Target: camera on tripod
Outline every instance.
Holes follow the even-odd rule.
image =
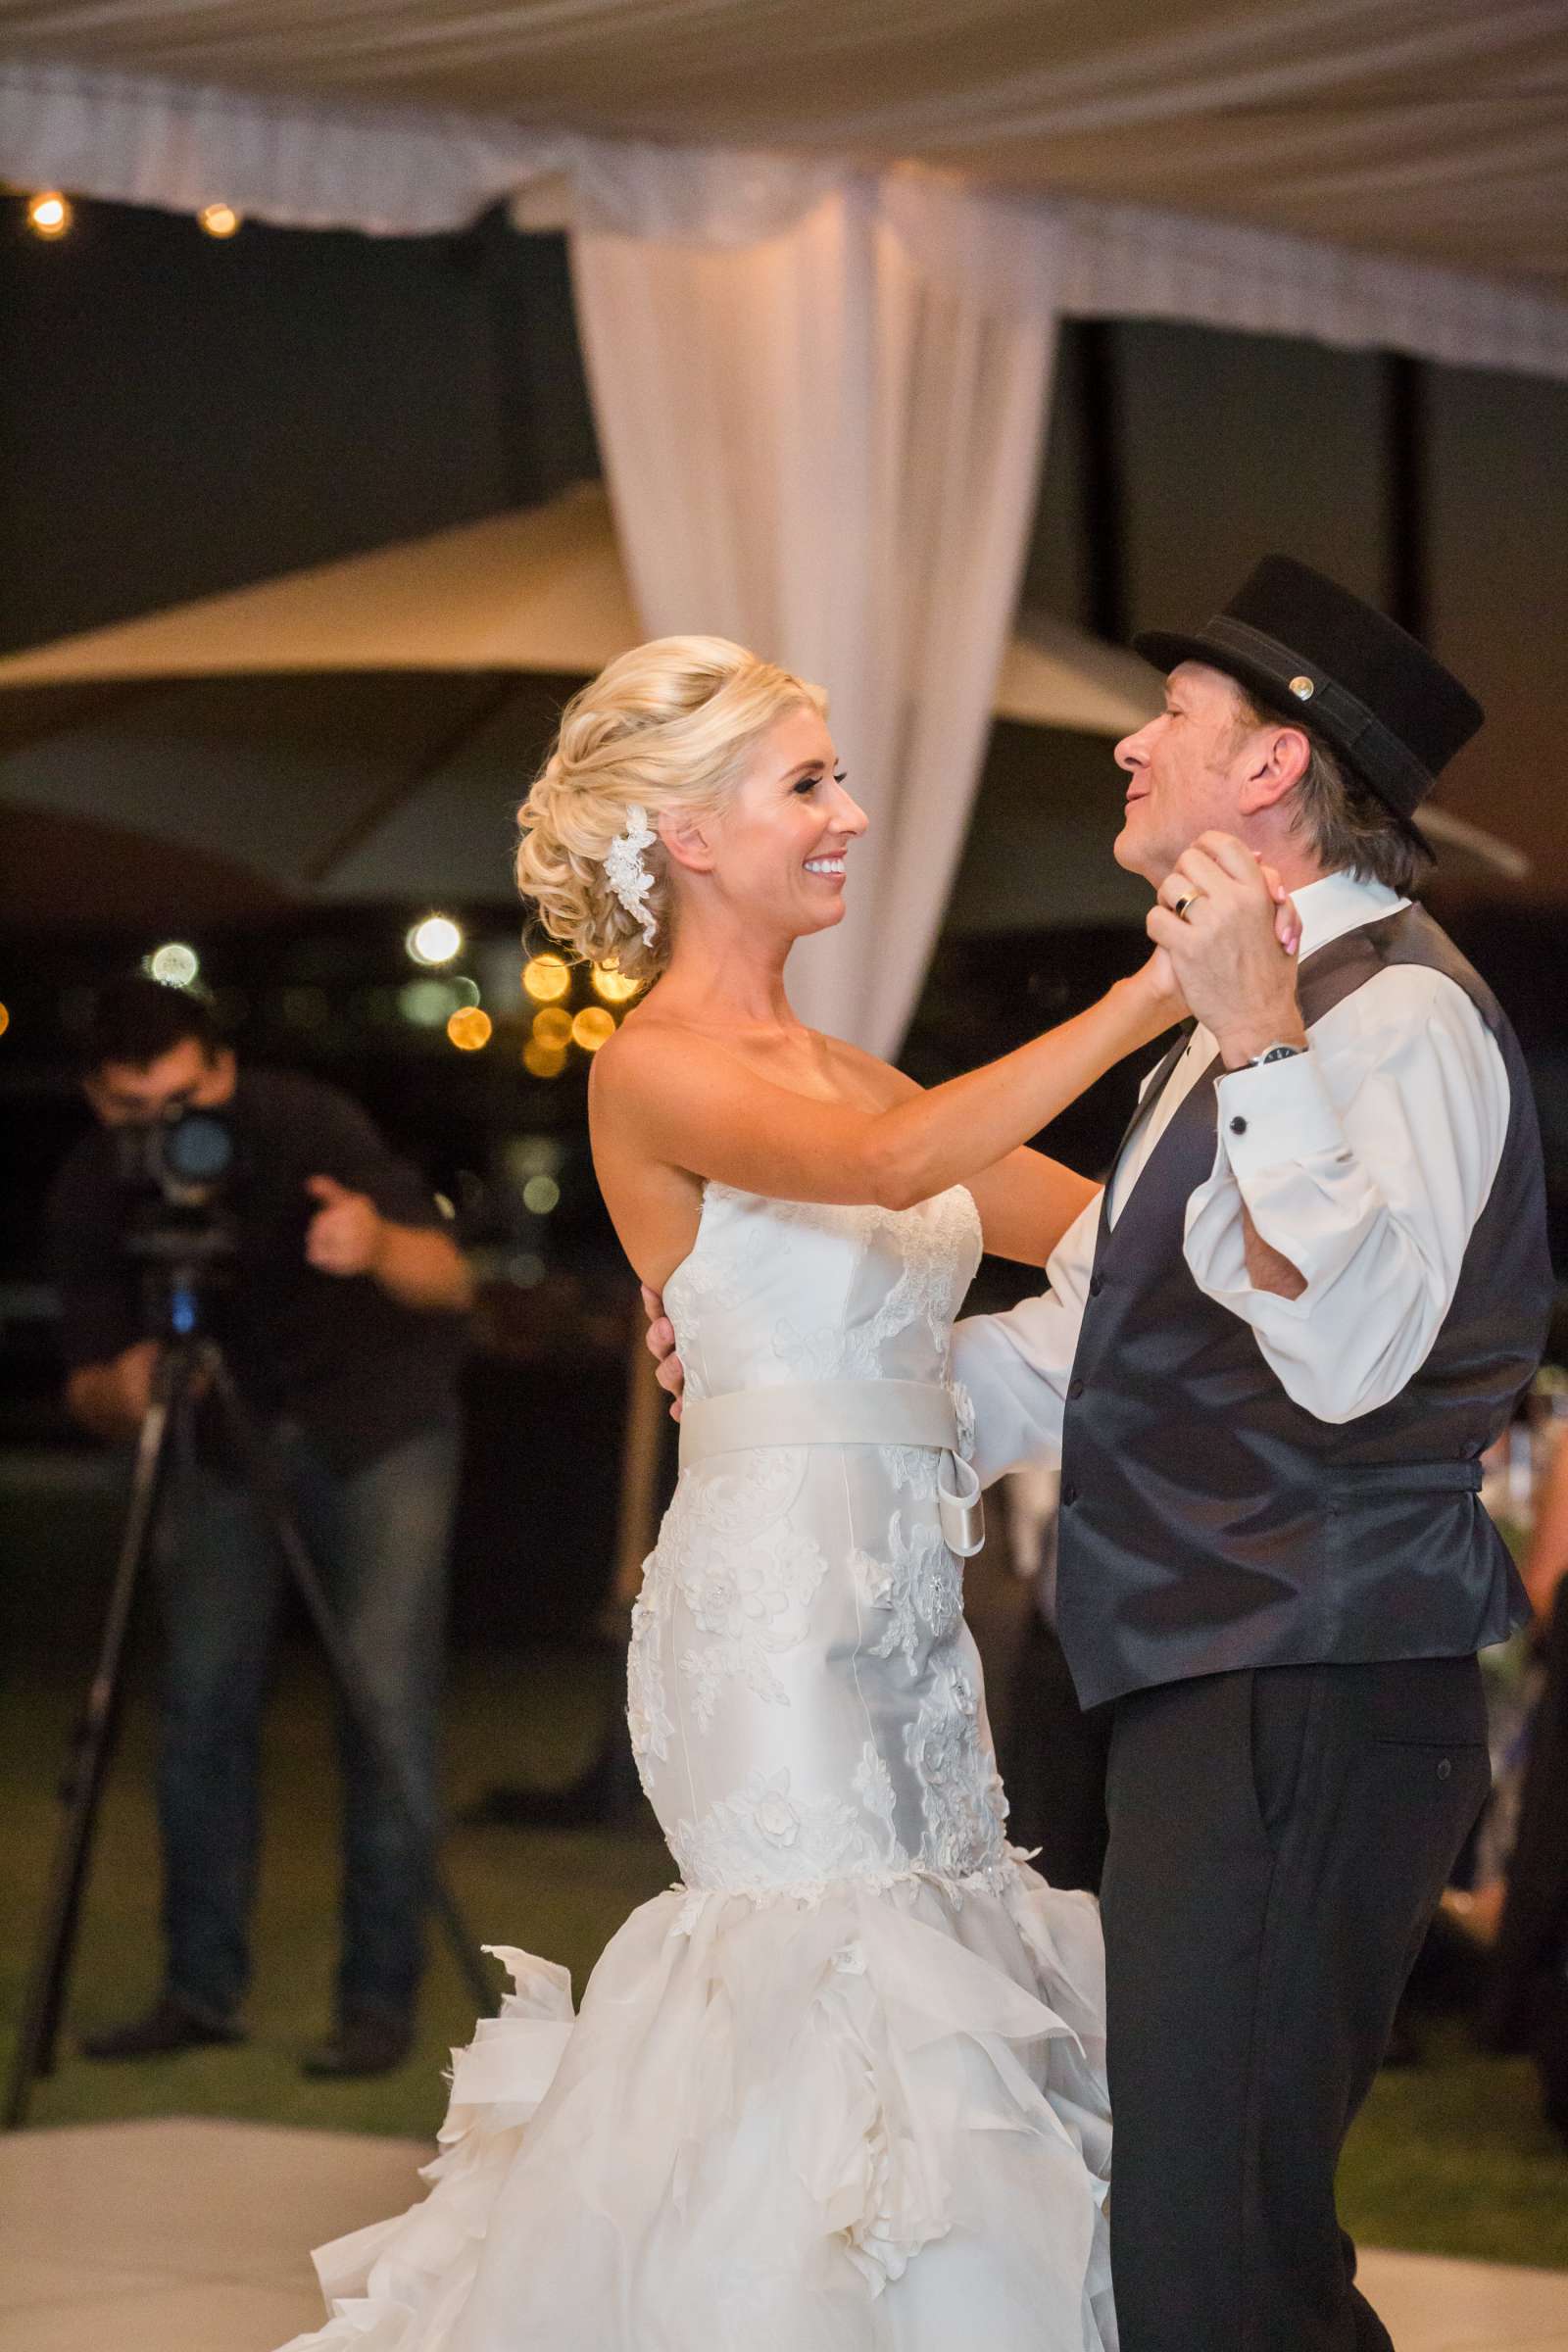
[[[232,1122],[220,1109],[185,1104],[161,1117],[121,1125],[114,1130],[117,1178],[128,1200],[122,1247],[142,1265],[144,1317],[149,1336],[186,1338],[202,1328],[204,1294],[232,1267],[238,1237],[228,1196],[239,1165],[238,1139]]]

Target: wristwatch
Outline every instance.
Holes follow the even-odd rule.
[[[1252,1056],[1245,1066],[1254,1068],[1265,1066],[1299,1055],[1305,1049],[1299,1046],[1283,1043],[1275,1043]]]

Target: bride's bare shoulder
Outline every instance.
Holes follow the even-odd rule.
[[[631,1104],[648,1092],[666,1093],[673,1077],[682,1072],[695,1072],[722,1057],[722,1049],[688,1023],[648,1004],[634,1008],[595,1055],[589,1071],[590,1099]]]

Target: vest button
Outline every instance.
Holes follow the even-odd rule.
[[[1091,1278],[1089,1285],[1089,1291],[1091,1298],[1100,1296],[1104,1286],[1104,1277],[1099,1273],[1095,1273]]]
[[[1078,1490],[1074,1484],[1068,1482],[1063,1485],[1060,1492],[1060,1502],[1062,1507],[1071,1507],[1076,1501],[1078,1497]]]
[[[1231,1132],[1236,1135],[1244,1135],[1248,1130],[1248,1120],[1243,1116],[1238,1115],[1232,1118],[1230,1125]]]
[[[1080,1378],[1075,1378],[1069,1382],[1067,1393],[1068,1400],[1075,1400],[1083,1395],[1086,1383]]]
[[[1451,1760],[1446,1756],[1440,1761],[1437,1769],[1439,1781],[1446,1782],[1451,1776],[1452,1768]]]

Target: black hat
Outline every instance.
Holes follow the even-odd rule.
[[[1482,725],[1485,713],[1471,695],[1424,647],[1385,615],[1311,568],[1286,556],[1262,559],[1224,611],[1192,635],[1145,631],[1132,639],[1137,651],[1166,672],[1186,660],[1204,663],[1231,675],[1269,710],[1305,722],[1401,823],[1427,855],[1432,855],[1412,818],[1444,764]]]

